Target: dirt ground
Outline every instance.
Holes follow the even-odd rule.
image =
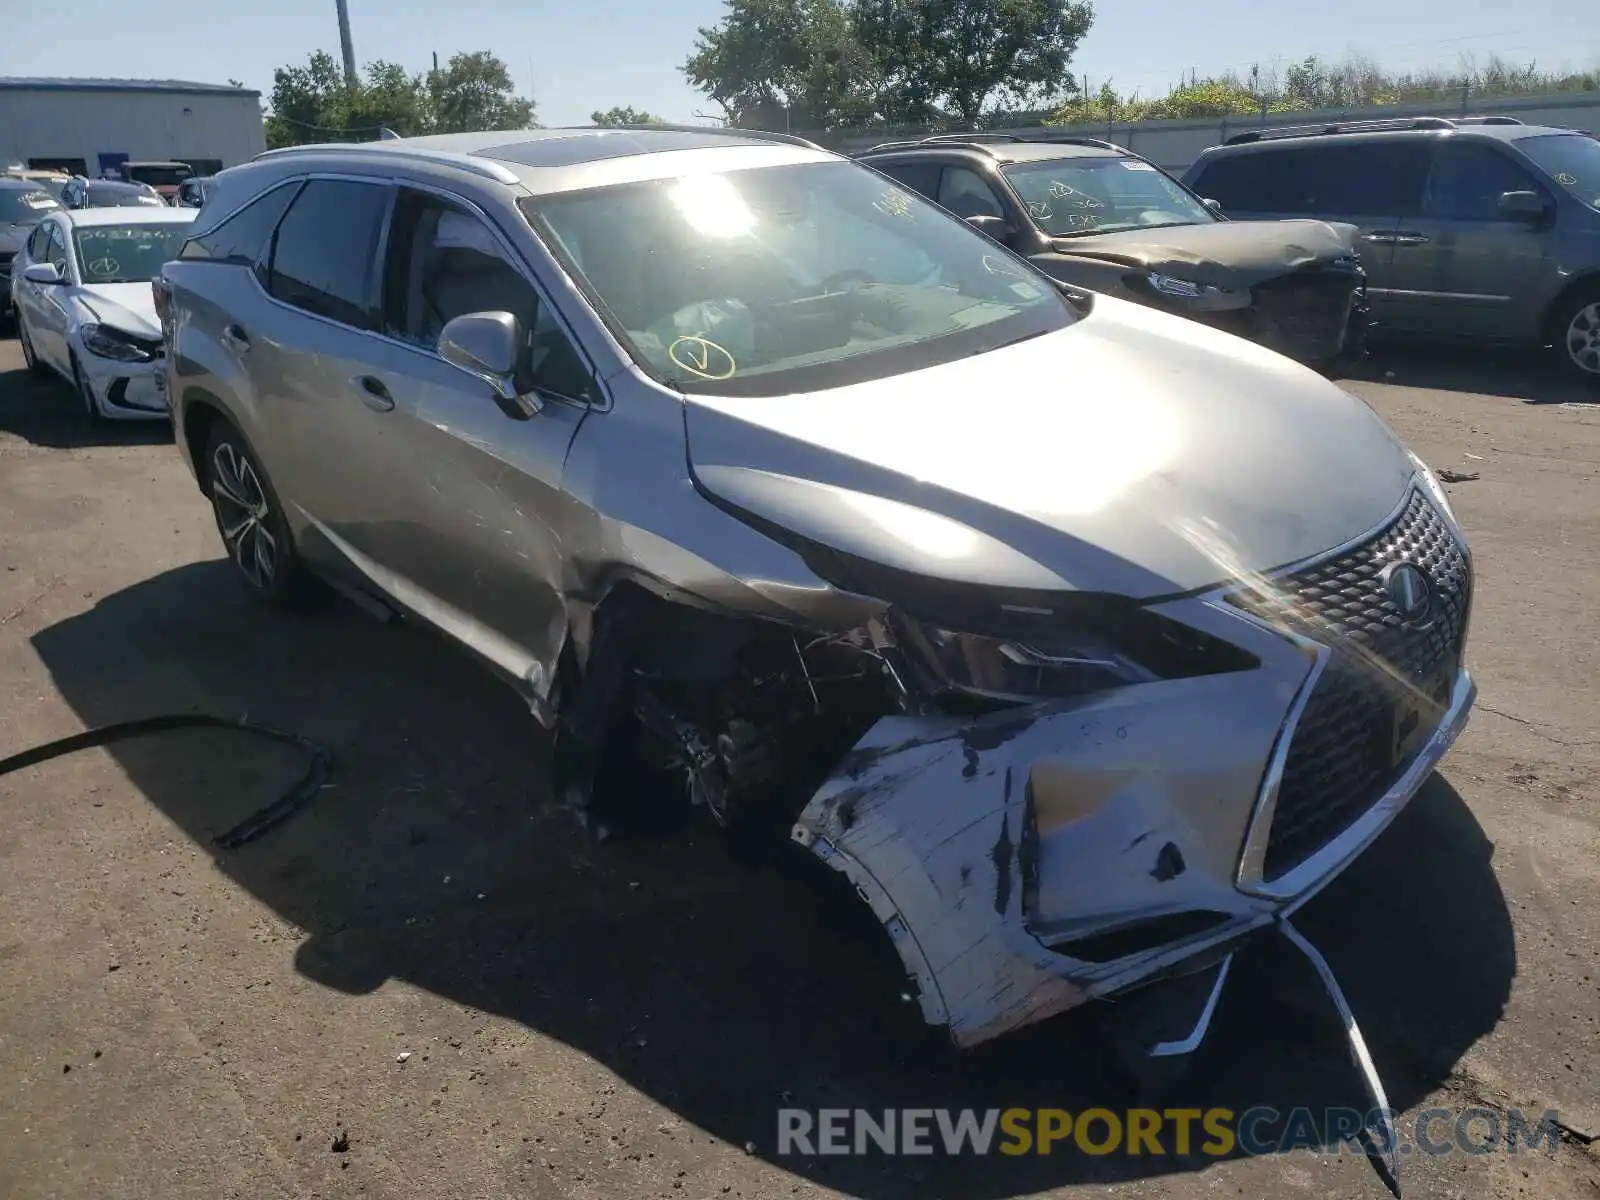
[[[704,829],[645,844],[591,845],[538,792],[545,747],[515,697],[434,636],[339,605],[291,618],[253,609],[230,578],[208,510],[162,430],[92,429],[73,412],[66,387],[29,379],[14,340],[0,341],[0,757],[85,727],[155,713],[195,710],[262,721],[324,742],[338,758],[331,784],[292,822],[239,850],[218,850],[210,838],[279,793],[302,769],[297,755],[230,732],[177,732],[87,751],[0,778],[0,1196],[9,1198],[558,1197],[851,1195],[881,1200],[1099,1194],[1157,1197],[1383,1196],[1367,1161],[1331,1146],[1264,1157],[795,1158],[776,1153],[778,1107],[1127,1107],[1140,1102],[1080,1016],[1069,1016],[954,1060],[903,1051],[894,979],[879,951],[777,864],[740,862]],[[1393,828],[1303,916],[1346,987],[1396,1107],[1557,1110],[1577,1130],[1600,1127],[1600,414],[1524,360],[1405,353],[1375,359],[1351,382],[1430,463],[1480,475],[1449,488],[1475,551],[1479,587],[1469,649],[1482,698],[1463,740]],[[1196,1106],[1366,1105],[1336,1021],[1301,962],[1269,940],[1242,954],[1210,1037],[1173,1095]],[[1413,1156],[1404,1167],[1407,1196],[1600,1198],[1600,1148],[1572,1135],[1551,1153]]]

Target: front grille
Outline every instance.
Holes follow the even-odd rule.
[[[1339,267],[1321,265],[1309,267],[1256,286],[1253,313],[1256,340],[1293,357],[1311,361],[1334,357],[1340,351],[1353,308],[1360,302],[1364,276],[1355,265]]]
[[[1268,881],[1287,872],[1321,849],[1375,803],[1404,768],[1406,760],[1442,717],[1458,672],[1472,586],[1470,562],[1444,518],[1420,491],[1414,491],[1403,511],[1382,530],[1352,550],[1273,582],[1271,595],[1239,595],[1236,601],[1327,646],[1331,653],[1291,736],[1265,852],[1263,875]],[[1404,622],[1381,577],[1387,566],[1403,561],[1416,565],[1432,580],[1434,599],[1430,615],[1415,623]]]

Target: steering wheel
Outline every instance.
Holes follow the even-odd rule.
[[[862,284],[874,284],[878,281],[870,272],[857,268],[847,268],[834,273],[821,280],[820,286],[824,292],[845,291],[845,285],[853,281]]]

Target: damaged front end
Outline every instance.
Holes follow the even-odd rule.
[[[812,556],[819,573],[865,605],[861,624],[835,633],[689,607],[627,585],[613,591],[596,613],[581,683],[562,702],[556,768],[565,796],[606,829],[661,811],[663,794],[706,808],[721,825],[788,839],[846,878],[892,939],[924,1020],[966,1048],[1084,1003],[1171,979],[1184,1000],[1138,1048],[1151,1056],[1182,1054],[1199,1044],[1234,950],[1245,938],[1278,926],[1360,853],[1407,802],[1462,729],[1476,690],[1462,663],[1471,588],[1470,561],[1451,524],[1419,484],[1385,523],[1345,549],[1284,572],[1162,602],[949,585],[831,554]],[[1400,614],[1391,580],[1399,564],[1422,571],[1431,603],[1426,614]]]

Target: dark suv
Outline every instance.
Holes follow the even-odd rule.
[[[1476,341],[1553,347],[1560,366],[1574,374],[1600,384],[1600,142],[1588,133],[1523,124],[1507,117],[1425,118],[1272,129],[1243,133],[1205,151],[1184,175],[1185,183],[1235,217],[1317,217],[1356,225],[1375,318],[1384,329]]]
[[[1367,319],[1360,262],[1353,248],[1354,229],[1316,221],[1235,222],[1227,219],[1153,163],[1111,142],[1082,138],[1025,139],[1010,135],[962,134],[883,144],[855,154],[855,158],[935,201],[1064,283],[1157,307],[1239,334],[1308,363],[1330,362],[1359,354]]]

